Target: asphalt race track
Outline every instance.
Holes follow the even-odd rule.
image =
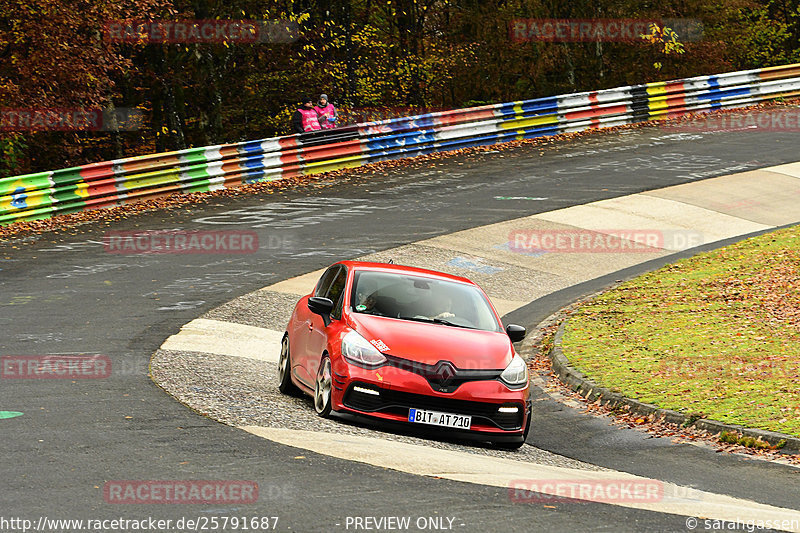
[[[349,258],[452,232],[550,210],[736,172],[796,161],[799,133],[738,131],[701,134],[673,133],[660,127],[584,136],[571,141],[418,163],[374,175],[357,175],[341,183],[318,184],[268,196],[217,200],[190,210],[145,214],[111,225],[90,224],[74,229],[69,237],[46,237],[0,244],[1,355],[102,354],[112,359],[112,373],[107,379],[0,379],[0,411],[22,411],[22,416],[0,420],[5,465],[0,488],[1,518],[47,519],[161,519],[277,516],[279,531],[366,531],[356,527],[354,517],[409,516],[414,530],[499,531],[688,531],[686,517],[596,503],[546,505],[512,503],[507,490],[413,475],[325,456],[277,444],[200,416],[167,396],[147,377],[150,355],[186,322],[227,301],[264,286]],[[785,508],[800,509],[800,479],[796,468],[718,454],[706,449],[647,438],[635,431],[611,429],[598,421],[547,399],[537,403],[529,445],[593,464]],[[107,253],[101,243],[104,232],[149,229],[255,230],[262,247],[253,255],[123,255]],[[254,480],[259,486],[258,502],[250,504],[182,505],[108,504],[102,490],[109,480],[215,480]],[[552,297],[538,313],[545,315],[566,303]],[[0,521],[1,531],[16,530]]]

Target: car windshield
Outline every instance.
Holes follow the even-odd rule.
[[[400,273],[369,271],[355,272],[351,303],[354,312],[407,320],[442,324],[449,326],[500,332],[500,326],[484,294],[476,287],[469,284]]]

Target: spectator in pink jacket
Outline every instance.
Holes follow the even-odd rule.
[[[336,126],[337,114],[334,105],[328,101],[328,96],[325,94],[321,94],[318,103],[314,108],[317,113],[320,126],[324,129],[335,128]]]
[[[292,126],[294,133],[301,133],[321,130],[321,126],[318,120],[318,114],[313,106],[313,99],[310,97],[302,99],[301,104],[292,116]]]

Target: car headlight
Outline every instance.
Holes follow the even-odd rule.
[[[516,353],[504,371],[500,375],[501,380],[507,385],[512,388],[522,388],[527,384],[529,379],[527,366],[523,358]]]
[[[351,330],[342,338],[341,352],[344,357],[350,362],[363,366],[372,367],[380,365],[386,362],[386,357],[363,337],[355,331]]]

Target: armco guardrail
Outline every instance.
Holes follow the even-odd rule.
[[[242,143],[205,147],[129,158],[0,179],[0,225],[90,209],[113,206],[180,192],[204,192],[256,182],[359,166],[372,162],[595,128],[608,127],[717,109],[741,107],[780,97],[800,95],[800,64],[782,66],[529,100],[372,122],[310,134],[301,134]]]

